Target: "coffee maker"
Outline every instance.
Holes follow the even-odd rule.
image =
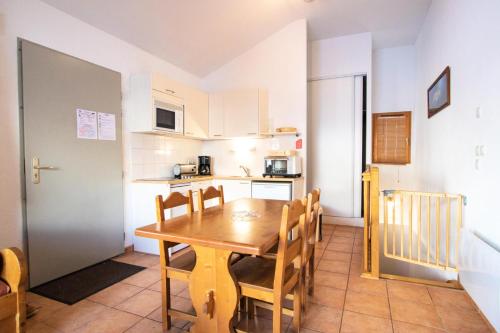
[[[198,174],[206,176],[207,175],[211,175],[211,157],[209,156],[198,156]]]

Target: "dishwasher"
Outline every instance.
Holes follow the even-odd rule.
[[[288,182],[262,181],[252,181],[252,198],[263,199],[286,200],[292,200],[292,182]]]

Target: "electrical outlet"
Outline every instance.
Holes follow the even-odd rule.
[[[475,113],[476,119],[480,119],[482,114],[482,110],[481,107],[477,107],[476,110],[476,115]]]
[[[479,171],[480,167],[480,159],[478,158],[476,158],[474,163],[474,167],[476,171]]]

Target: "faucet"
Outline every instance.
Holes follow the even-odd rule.
[[[238,166],[245,172],[246,176],[246,177],[250,177],[250,170],[249,168],[242,165]]]

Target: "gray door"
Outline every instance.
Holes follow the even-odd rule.
[[[104,68],[23,40],[21,44],[21,110],[24,141],[26,208],[30,285],[33,287],[122,253],[124,245],[123,192],[122,185],[121,100],[121,77],[119,73]],[[81,139],[77,138],[77,109],[114,114],[116,126],[116,140]],[[35,157],[39,162],[40,170],[33,167]]]

